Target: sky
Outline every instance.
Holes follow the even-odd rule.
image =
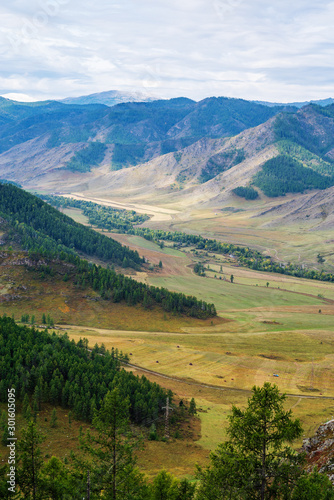
[[[0,95],[19,100],[34,100],[57,99],[111,90],[135,91],[164,98],[183,96],[198,100],[215,95],[276,102],[289,102],[334,97],[334,2],[323,0],[318,4],[312,0],[192,0],[86,0],[12,0],[0,6]]]

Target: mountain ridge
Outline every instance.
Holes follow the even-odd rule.
[[[57,100],[65,104],[102,104],[106,105],[110,107],[121,103],[132,102],[150,102],[161,98],[143,92],[137,91],[128,91],[110,90],[97,93],[74,97],[69,97],[62,99]]]
[[[334,177],[334,105],[323,107],[316,104],[305,106],[296,112],[285,108],[270,108],[240,99],[208,98],[198,103],[185,98],[149,102],[119,104],[111,108],[101,105],[67,105],[54,102],[23,108],[23,121],[15,119],[19,108],[8,100],[1,101],[12,124],[0,124],[0,143],[3,147],[0,156],[1,178],[21,183],[30,190],[42,190],[46,192],[89,193],[95,196],[133,199],[144,203],[148,198],[152,203],[180,206],[230,206],[240,200],[232,190],[254,185],[255,175],[259,175],[269,160],[286,158],[289,166],[301,175],[310,174],[308,169],[315,170],[317,178],[326,180],[328,188]],[[277,191],[277,201],[264,195],[262,184],[257,189],[259,199],[244,203],[247,211],[259,206],[258,214],[264,213],[263,204],[270,206],[284,204],[290,199],[278,196],[289,192],[289,186],[283,191]],[[319,222],[317,209],[304,212],[310,219]],[[328,189],[320,198],[328,196],[329,216],[331,212],[332,189]],[[276,214],[277,220],[292,221],[293,217],[285,217],[279,208]],[[294,194],[295,199],[305,195],[305,188],[297,187],[301,191]],[[296,220],[304,216],[301,208]],[[276,182],[275,173],[270,182]],[[305,183],[312,190],[313,185]]]

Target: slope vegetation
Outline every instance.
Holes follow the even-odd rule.
[[[157,306],[168,312],[202,318],[206,318],[216,316],[215,306],[192,297],[136,282],[130,278],[115,272],[114,268],[98,266],[81,259],[75,250],[83,251],[92,257],[99,257],[110,263],[120,263],[123,256],[122,267],[130,266],[139,269],[141,261],[138,252],[130,250],[114,240],[85,227],[69,218],[38,198],[10,184],[0,184],[0,212],[4,218],[2,221],[4,228],[8,230],[7,238],[18,241],[22,249],[29,250],[29,255],[35,262],[37,266],[41,255],[53,259],[59,259],[75,266],[76,284],[84,289],[87,285],[100,293],[103,299],[115,302],[126,301],[128,305],[133,306],[140,303],[146,309]],[[50,273],[47,264],[46,271]]]

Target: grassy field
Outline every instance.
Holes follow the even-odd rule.
[[[321,269],[322,266],[317,263],[317,254],[333,254],[325,256],[326,268],[334,271],[333,238],[333,234],[331,230],[312,231],[312,224],[306,221],[273,228],[269,227],[272,219],[268,216],[259,218],[253,215],[257,212],[242,211],[236,213],[206,209],[208,210],[192,212],[187,218],[181,218],[165,225],[164,229],[178,230],[194,234],[198,234],[226,242],[245,245],[270,255],[275,259],[282,262],[302,263]],[[147,222],[147,226],[157,227],[158,226]]]
[[[302,419],[306,435],[311,435],[320,423],[331,417],[334,411],[333,341],[328,332],[288,333],[253,333],[241,334],[218,332],[210,332],[210,327],[197,333],[175,333],[110,331],[106,330],[75,328],[68,328],[69,335],[76,340],[82,337],[88,338],[90,344],[103,343],[109,348],[115,346],[130,354],[131,362],[158,373],[156,375],[138,370],[137,372],[170,388],[180,397],[188,398],[195,397],[198,405],[204,410],[200,414],[202,428],[199,444],[209,450],[219,443],[225,435],[228,415],[231,409],[231,404],[245,404],[251,388],[254,384],[261,385],[266,381],[276,383],[281,390],[292,395],[288,400],[288,406],[294,408],[294,413]],[[206,387],[207,383],[216,387]],[[278,379],[272,374],[279,374]],[[167,377],[159,377],[160,373]]]
[[[84,215],[82,210],[75,208],[66,208],[61,210],[64,214],[70,217],[80,224],[83,224],[88,225],[88,218]]]
[[[91,343],[104,342],[106,346],[116,345],[123,350],[131,353],[131,362],[159,374],[144,373],[150,378],[173,389],[180,397],[194,397],[202,410],[200,414],[202,430],[198,444],[206,449],[212,449],[225,437],[227,420],[232,404],[244,405],[254,384],[261,385],[266,381],[276,383],[281,390],[290,394],[287,404],[302,421],[306,435],[310,437],[320,423],[332,417],[334,410],[334,341],[333,337],[334,295],[334,284],[242,269],[209,255],[204,257],[210,268],[205,278],[184,271],[184,265],[179,268],[180,275],[158,275],[148,272],[146,278],[148,283],[192,294],[215,303],[222,317],[229,320],[221,324],[204,327],[183,328],[183,333],[151,332],[123,332],[71,330],[69,334],[75,338],[85,335]],[[166,248],[162,250],[155,244],[139,238],[135,239],[122,235],[123,242],[142,252],[155,252],[162,259]],[[174,250],[176,259],[184,259],[188,271],[194,259],[190,251],[185,253]],[[229,280],[231,273],[235,278],[233,285]],[[170,378],[160,378],[159,373]],[[217,388],[204,387],[209,384]],[[220,264],[224,270],[220,274]]]
[[[302,420],[305,436],[311,436],[319,425],[334,416],[334,284],[239,268],[229,257],[200,253],[195,256],[192,248],[184,248],[182,252],[168,246],[162,249],[157,245],[140,237],[107,233],[112,237],[143,255],[153,264],[164,263],[161,270],[146,270],[133,277],[147,283],[192,295],[216,305],[219,315],[216,319],[203,321],[179,317],[156,310],[146,310],[103,301],[92,291],[79,291],[72,283],[51,279],[40,280],[29,270],[19,266],[3,266],[0,280],[0,310],[19,319],[23,313],[34,314],[39,322],[43,312],[50,313],[60,328],[76,340],[86,337],[91,345],[104,343],[107,348],[116,347],[129,354],[134,372],[173,390],[177,398],[188,400],[194,396],[199,408],[200,427],[195,438],[178,441],[149,443],[139,459],[142,469],[151,474],[164,467],[180,476],[192,476],[195,463],[207,464],[209,451],[225,438],[228,419],[232,405],[245,406],[253,384],[261,385],[266,381],[276,383],[281,390],[288,393],[287,407],[293,409],[294,415]],[[307,233],[298,234],[297,228],[291,228],[288,239],[285,231],[261,229],[247,225],[244,213],[216,216],[209,212],[200,220],[195,217],[186,222],[165,220],[166,226],[217,237],[227,241],[248,244],[272,254],[281,260],[301,261],[301,252],[306,248],[306,258],[312,263],[319,243],[316,235]],[[205,265],[206,277],[196,276],[193,271],[194,263],[199,261]],[[8,293],[22,285],[27,288],[17,290],[18,299],[10,301],[1,300]],[[81,212],[73,210],[71,216],[79,220],[82,216]],[[233,273],[234,283],[229,282]]]

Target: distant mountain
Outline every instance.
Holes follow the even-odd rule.
[[[65,104],[78,104],[82,105],[89,104],[102,104],[106,105],[110,107],[121,103],[134,102],[149,102],[159,99],[151,95],[139,92],[128,92],[113,90],[104,92],[91,94],[90,95],[75,97],[70,97],[63,99],[59,101]]]
[[[281,106],[290,107],[300,108],[309,104],[316,104],[320,106],[327,106],[334,103],[334,99],[332,98],[326,98],[328,99],[317,100],[313,100],[300,102],[284,103],[275,103],[264,101],[253,101],[253,102],[271,107]]]
[[[61,185],[62,192],[79,192],[99,198],[129,199],[133,201],[176,207],[200,207],[209,206],[214,208],[240,206],[240,202],[256,216],[264,216],[268,227],[305,221],[312,223],[312,230],[332,228],[334,217],[334,105],[324,107],[310,105],[293,114],[284,112],[255,127],[247,129],[233,137],[210,138],[204,137],[179,151],[159,156],[133,167],[112,172],[104,170],[97,176],[97,171],[88,173],[79,179],[74,177],[67,178],[66,182],[59,183],[59,178],[46,177],[48,190]],[[251,201],[246,201],[234,194],[234,190],[239,186],[255,188],[259,197]]]
[[[116,105],[111,108],[101,104],[80,105],[76,104],[65,104],[54,101],[29,104],[16,103],[7,99],[0,100],[0,166],[2,170],[2,178],[22,183],[40,182],[41,176],[51,172],[55,175],[64,174],[64,170],[83,172],[88,172],[93,168],[104,166],[111,170],[119,169],[142,163],[169,152],[176,152],[204,138],[228,137],[264,122],[279,112],[282,108],[271,108],[239,99],[221,98],[207,98],[199,102],[184,98],[136,103],[125,103]],[[105,145],[93,147],[91,143],[99,143]]]
[[[300,108],[270,107],[238,99],[231,99],[220,97],[197,102],[184,98],[148,102],[119,104],[110,108],[102,104],[71,105],[55,102],[24,104],[3,99],[0,103],[0,162],[1,178],[18,183],[29,189],[38,189],[47,192],[80,192],[99,197],[129,198],[147,202],[188,206],[208,205],[213,207],[230,206],[243,200],[235,194],[246,190],[234,190],[239,187],[251,188],[252,201],[245,201],[255,215],[254,207],[259,206],[258,214],[266,214],[269,208],[276,221],[293,221],[304,217],[326,227],[334,215],[334,104],[325,107],[313,104]],[[290,192],[297,203],[286,205],[291,199]]]

